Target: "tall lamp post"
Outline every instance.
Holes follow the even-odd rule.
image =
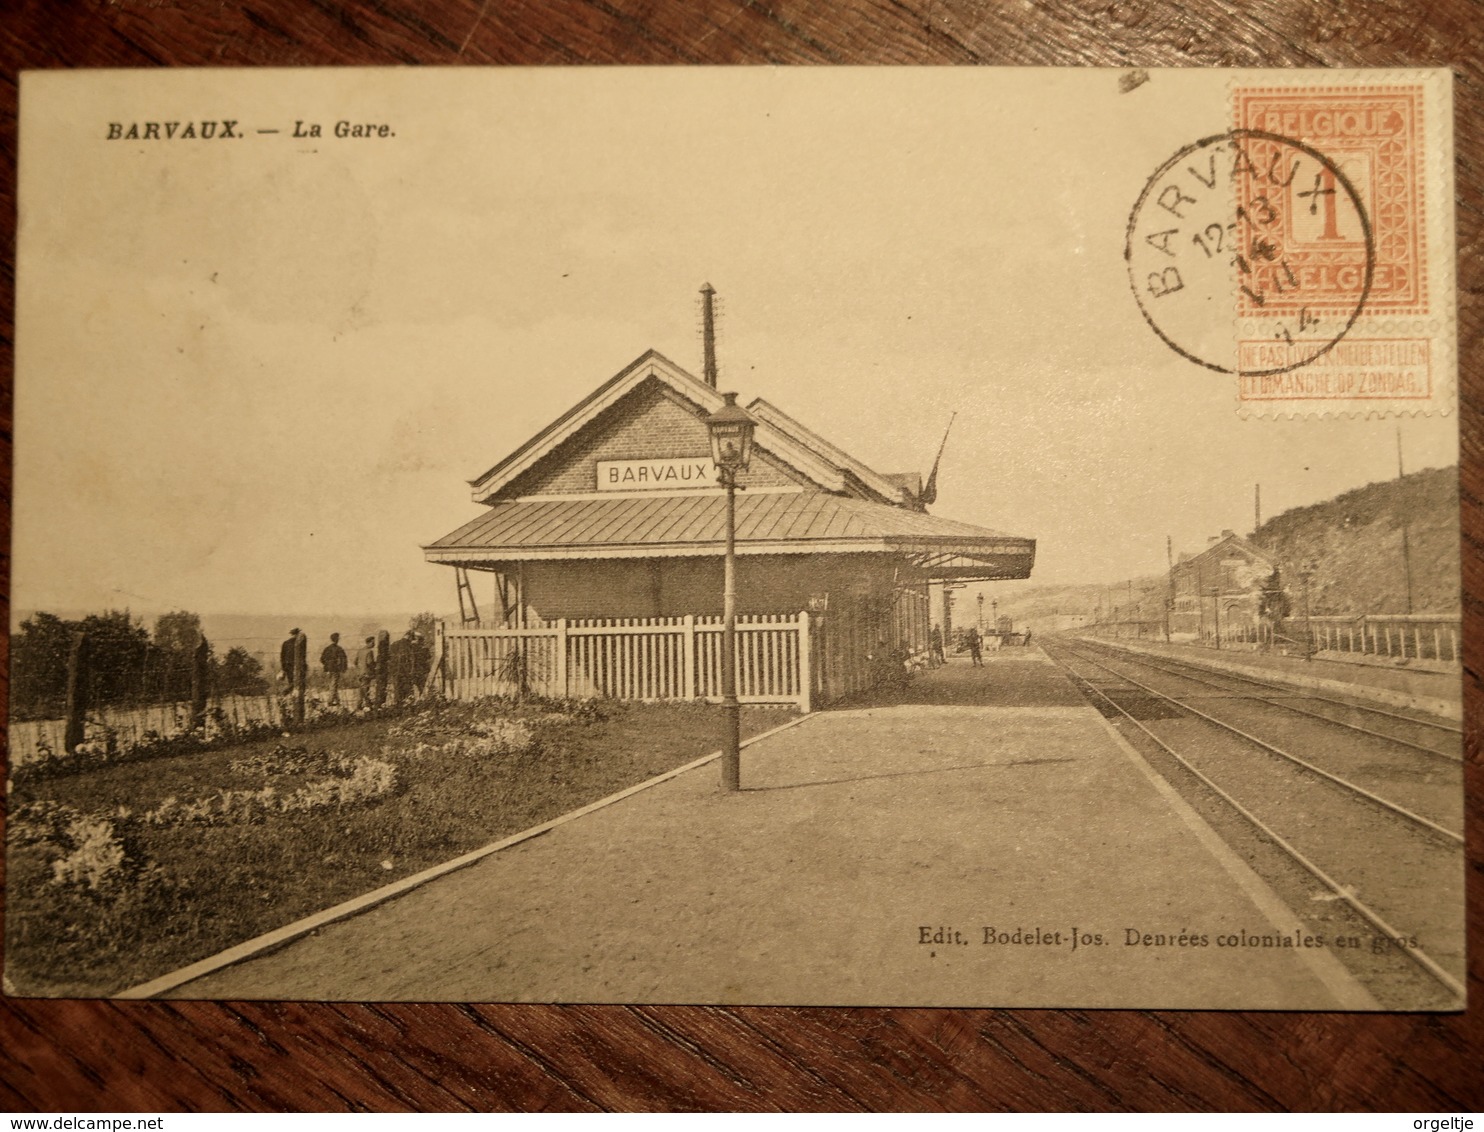
[[[1220,588],[1212,586],[1208,592],[1213,599],[1214,636],[1214,647],[1219,650],[1221,646],[1220,612],[1221,592]]]
[[[722,662],[723,704],[725,731],[722,765],[723,790],[736,791],[740,788],[740,707],[737,697],[736,644],[735,532],[735,497],[738,473],[746,470],[750,462],[755,422],[747,412],[736,404],[736,392],[723,393],[725,404],[707,419],[713,460],[718,470],[718,482],[726,488]]]

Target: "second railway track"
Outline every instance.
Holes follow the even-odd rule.
[[[1279,707],[1290,713],[1305,716],[1443,758],[1461,761],[1461,725],[1418,711],[1409,712],[1362,702],[1357,699],[1305,690],[1248,675],[1210,669],[1173,656],[1154,657],[1084,640],[1081,645],[1143,667],[1190,680],[1218,690],[1230,692]]]
[[[1253,850],[1260,857],[1276,850],[1323,886],[1290,905],[1341,901],[1379,937],[1391,941],[1413,980],[1421,975],[1446,996],[1462,997],[1464,977],[1462,811],[1461,766],[1435,738],[1426,751],[1410,738],[1301,711],[1273,694],[1273,689],[1207,680],[1205,672],[1183,672],[1172,665],[1065,639],[1045,647],[1133,744],[1170,768],[1160,770],[1184,793],[1199,793],[1250,833],[1232,835],[1231,840],[1255,838],[1272,849]],[[1378,976],[1375,963],[1363,963],[1367,984],[1405,978],[1394,961]]]
[[[1303,693],[1289,688],[1276,697],[1269,686],[1260,691],[1243,687],[1241,682],[1214,680],[1204,670],[1077,642],[1074,651],[1140,688],[1255,743],[1268,742],[1271,750],[1374,800],[1379,805],[1405,812],[1462,844],[1463,794],[1461,787],[1461,755],[1455,735],[1450,750],[1447,733],[1441,731],[1430,746],[1419,745],[1406,735],[1397,735],[1305,710]]]

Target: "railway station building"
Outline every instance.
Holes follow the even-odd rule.
[[[456,697],[507,692],[514,682],[554,695],[601,695],[648,699],[718,698],[726,501],[712,461],[707,418],[725,403],[719,390],[651,350],[633,362],[469,484],[481,515],[424,548],[426,560],[455,570],[463,621],[441,630],[444,690]],[[1034,562],[1035,540],[931,515],[917,473],[880,474],[760,397],[745,406],[757,423],[751,465],[739,478],[736,509],[739,688],[742,701],[820,704],[863,690],[899,664],[927,656],[930,588],[949,582],[1027,578]]]
[[[1170,571],[1171,596],[1170,635],[1174,640],[1207,640],[1239,636],[1256,640],[1260,617],[1262,589],[1277,564],[1268,556],[1230,530],[1209,538],[1206,549],[1194,555],[1183,554]]]

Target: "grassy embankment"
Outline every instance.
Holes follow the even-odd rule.
[[[5,986],[13,994],[81,996],[112,994],[317,911],[564,813],[706,754],[721,745],[721,710],[712,705],[487,701],[475,704],[432,705],[396,719],[373,719],[288,737],[21,781],[8,797]],[[743,734],[755,734],[795,717],[790,708],[750,707],[743,710]]]
[[[1414,611],[1455,615],[1460,609],[1460,565],[1458,467],[1450,466],[1410,473],[1400,478],[1368,484],[1315,504],[1293,508],[1267,519],[1256,532],[1241,532],[1246,540],[1277,563],[1296,612],[1299,607],[1301,570],[1312,564],[1309,597],[1313,615],[1403,613],[1407,607],[1407,568],[1409,564]],[[1112,616],[1114,608],[1126,619],[1160,621],[1168,591],[1168,575],[1160,574],[1096,584],[1010,586],[999,600],[998,613],[1010,616],[1017,625],[1065,614]],[[1175,547],[1194,554],[1205,547]]]

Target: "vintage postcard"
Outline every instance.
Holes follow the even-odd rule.
[[[6,836],[4,992],[19,996],[1448,1011],[1464,1006],[1465,951],[1452,109],[1448,72],[758,69],[269,70],[27,73],[21,88],[14,518]]]

